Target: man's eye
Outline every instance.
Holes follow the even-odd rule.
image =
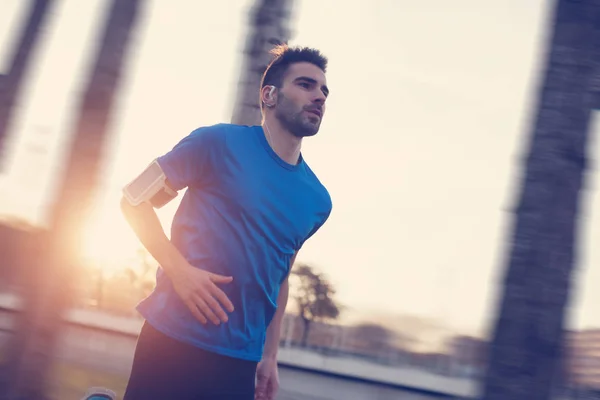
[[[309,88],[311,86],[307,83],[299,83],[300,86],[305,88]]]

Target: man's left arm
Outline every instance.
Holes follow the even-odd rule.
[[[265,343],[264,358],[269,358],[276,361],[280,341],[281,327],[289,296],[289,272],[288,275],[282,284],[280,288],[277,300],[277,308],[274,316],[267,330]],[[295,262],[297,253],[292,258],[290,262],[290,272]]]
[[[255,390],[255,399],[260,400],[274,400],[279,387],[279,380],[277,366],[277,355],[279,347],[281,328],[283,317],[284,317],[289,295],[289,273],[281,285],[277,300],[277,309],[267,329],[265,344],[262,361],[258,364],[257,371],[257,382]],[[290,272],[296,258],[295,254],[290,261]]]

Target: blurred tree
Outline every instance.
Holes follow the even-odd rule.
[[[147,250],[142,246],[137,249],[136,255],[137,261],[135,266],[127,267],[125,272],[127,275],[131,284],[136,290],[138,292],[139,300],[141,300],[151,293],[155,284],[155,280],[150,276],[155,274],[158,264]]]
[[[534,119],[528,157],[518,205],[515,211],[516,217],[512,241],[512,247],[504,280],[504,292],[499,306],[483,391],[483,400],[547,400],[552,397],[553,385],[559,372],[564,331],[563,326],[574,266],[579,203],[586,162],[586,149],[591,111],[600,105],[598,93],[600,73],[600,8],[596,0],[557,0],[555,6],[539,93],[537,114]]]
[[[293,278],[290,284],[293,292],[292,296],[296,302],[299,316],[303,323],[304,327],[301,342],[302,347],[306,347],[311,323],[318,320],[333,320],[338,318],[340,314],[340,307],[334,300],[335,290],[329,281],[321,274],[316,273],[311,266],[302,264],[293,268],[292,273]]]
[[[50,231],[42,248],[38,253],[35,265],[36,278],[28,282],[24,292],[25,308],[17,323],[17,330],[7,363],[10,367],[8,383],[9,387],[0,389],[0,398],[26,400],[47,400],[46,381],[54,353],[63,313],[72,302],[73,282],[80,247],[82,224],[86,221],[101,170],[102,155],[109,132],[108,127],[111,119],[115,98],[118,91],[133,30],[145,0],[112,0],[94,61],[79,104],[79,114],[75,122],[73,139],[68,151],[63,176],[59,183],[57,194],[51,214]]]
[[[384,357],[392,353],[395,349],[395,342],[399,336],[394,331],[379,324],[367,322],[356,325],[357,326],[351,327],[354,338],[358,340],[360,348],[377,357]]]
[[[246,125],[259,125],[262,120],[259,98],[260,82],[263,74],[271,59],[270,51],[277,45],[286,44],[290,37],[290,17],[293,0],[256,0],[253,8],[249,14],[251,19],[241,70],[241,76],[238,86],[238,92],[233,111],[232,123]]]
[[[55,1],[53,0],[30,0],[30,12],[26,20],[19,38],[15,44],[13,55],[10,59],[9,68],[6,75],[0,75],[0,160],[4,159],[4,152],[6,143],[6,139],[9,131],[14,109],[36,46],[39,41],[43,26],[48,16]],[[0,163],[0,169],[2,169],[2,163]]]

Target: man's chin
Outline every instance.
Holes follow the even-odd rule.
[[[315,136],[318,132],[318,128],[316,129],[305,129],[300,131],[292,132],[294,135],[295,136],[299,138],[310,137]]]
[[[288,125],[288,130],[295,136],[299,138],[314,136],[317,134],[320,128],[320,121],[313,121],[306,119],[301,120],[296,120],[296,122]]]
[[[318,132],[320,128],[320,122],[315,124],[316,123],[307,122],[309,123],[304,124],[304,125],[301,130],[301,137],[308,137],[315,136]]]

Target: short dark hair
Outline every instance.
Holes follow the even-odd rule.
[[[290,65],[297,63],[304,62],[310,63],[318,67],[324,72],[326,72],[328,61],[326,57],[318,50],[306,47],[290,47],[285,44],[275,46],[270,52],[274,57],[267,67],[263,75],[261,83],[261,89],[268,85],[279,87],[283,84],[284,77]]]

